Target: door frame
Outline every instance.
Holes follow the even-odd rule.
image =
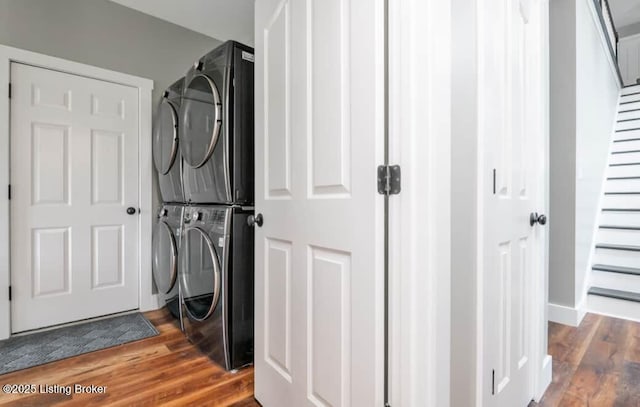
[[[151,238],[153,223],[153,200],[152,190],[153,186],[152,143],[152,100],[153,80],[126,74],[42,54],[6,46],[0,44],[0,109],[0,163],[0,184],[2,192],[0,196],[0,340],[11,337],[11,308],[9,299],[10,271],[10,203],[6,190],[10,182],[10,101],[9,97],[10,67],[13,62],[124,85],[138,89],[139,133],[139,202],[140,208],[138,253],[139,265],[139,308],[141,312],[159,308],[159,297],[152,292],[151,247]]]
[[[390,404],[394,406],[417,405],[450,406],[451,302],[451,186],[452,142],[451,123],[451,2],[439,0],[403,0],[388,2],[388,42],[389,164],[399,164],[402,169],[402,192],[389,198],[389,379]]]

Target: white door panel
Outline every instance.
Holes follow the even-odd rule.
[[[532,337],[535,331],[532,304],[542,304],[544,300],[532,298],[534,282],[543,272],[540,226],[531,227],[529,220],[530,214],[541,210],[544,200],[544,192],[538,188],[544,172],[544,140],[542,88],[544,84],[541,66],[542,33],[539,1],[516,1],[492,0],[482,7],[480,28],[481,34],[480,56],[481,88],[479,101],[481,129],[484,146],[485,183],[482,193],[484,203],[483,250],[483,355],[482,390],[483,406],[526,407],[533,397],[533,369],[539,369],[534,360]]]
[[[11,67],[12,90],[11,113],[11,240],[12,332],[18,332],[138,308],[138,216],[127,215],[126,207],[138,208],[138,89],[25,65],[13,63]]]
[[[379,0],[269,0],[256,3],[256,105],[263,107],[256,110],[256,212],[264,214],[264,225],[256,230],[256,398],[265,406],[358,406],[381,405],[383,394],[383,262],[383,198],[376,192],[376,167],[383,159],[383,2]]]

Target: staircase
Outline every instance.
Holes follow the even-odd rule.
[[[604,197],[597,236],[591,276],[591,286],[588,291],[587,306],[589,311],[632,319],[640,321],[640,86],[624,88],[620,99],[617,126],[604,189]]]

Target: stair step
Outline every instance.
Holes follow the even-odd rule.
[[[623,274],[636,275],[640,275],[640,269],[630,267],[616,266],[599,264],[595,264],[592,266],[592,270],[609,272]]]
[[[622,132],[626,132],[640,130],[640,128],[628,128],[626,129],[620,129],[615,131],[619,133]],[[623,112],[622,113],[638,111],[640,111],[640,109],[634,109],[636,110],[631,110]]]
[[[640,195],[640,192],[630,191],[629,192],[625,191],[615,191],[611,192],[605,192],[605,195]]]
[[[640,302],[640,293],[629,292],[627,291],[617,290],[599,287],[590,287],[588,294],[593,295],[611,298],[624,300],[636,302]]]
[[[602,211],[605,212],[640,212],[640,208],[603,208]]]
[[[640,179],[640,176],[619,176],[614,177],[608,177],[607,180],[633,180]]]
[[[640,150],[628,150],[624,151],[613,151],[612,154],[624,154],[635,153],[639,153],[640,151]]]
[[[631,142],[636,141],[640,141],[640,138],[629,138],[627,139],[620,139],[612,141],[615,143]],[[632,119],[635,120],[640,120],[640,119]]]
[[[640,162],[632,162],[628,163],[614,163],[610,164],[611,167],[620,166],[631,166],[640,165]]]
[[[612,250],[625,251],[640,252],[640,246],[628,245],[606,244],[596,244],[596,249],[603,249]]]
[[[632,230],[637,231],[635,230],[640,230],[640,226],[625,226],[607,225],[601,225],[600,228],[603,229],[625,230]]]

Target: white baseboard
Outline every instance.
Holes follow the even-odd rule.
[[[543,360],[542,367],[540,374],[541,376],[540,383],[540,387],[537,389],[534,400],[538,402],[541,400],[548,387],[551,383],[552,379],[552,356],[547,354]]]
[[[556,304],[548,303],[547,307],[548,313],[548,319],[549,321],[576,327],[580,324],[586,313],[586,310],[582,307],[574,308]]]

